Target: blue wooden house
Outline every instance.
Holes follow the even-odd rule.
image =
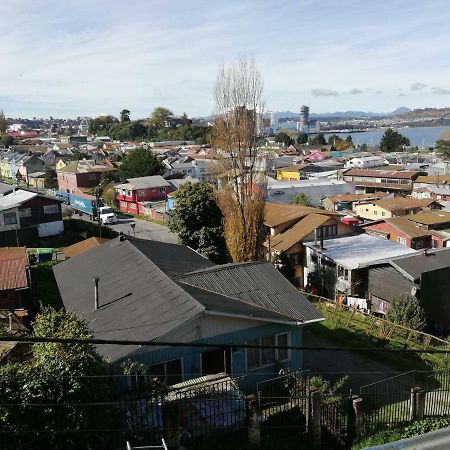
[[[144,363],[152,373],[173,384],[203,375],[224,372],[234,377],[245,375],[245,387],[250,391],[257,382],[273,377],[283,367],[302,369],[302,351],[286,349],[240,349],[238,344],[302,346],[302,333],[304,325],[324,319],[313,305],[268,262],[256,262],[215,265],[194,251],[184,246],[121,236],[55,266],[54,271],[64,305],[86,319],[95,337],[101,339],[149,340],[172,342],[212,344],[206,347],[164,347],[103,345],[98,347],[99,353],[117,363],[129,359]],[[94,277],[99,285],[95,294]],[[217,344],[225,344],[227,348],[218,348]]]

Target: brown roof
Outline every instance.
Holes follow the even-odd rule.
[[[0,291],[5,290],[15,289],[28,287],[28,279],[27,274],[28,260],[25,247],[19,247],[15,248],[9,247],[0,248]]]
[[[64,250],[64,254],[67,258],[71,258],[83,254],[88,251],[100,245],[109,240],[102,238],[96,237],[92,237],[87,239],[67,247]]]
[[[430,211],[424,212],[408,216],[408,219],[414,222],[426,225],[430,225],[435,224],[450,222],[450,212],[439,210],[434,210]]]
[[[405,234],[411,238],[416,238],[428,236],[432,235],[428,230],[422,228],[415,223],[408,219],[408,216],[403,216],[399,217],[386,219],[386,222]]]
[[[414,171],[399,171],[377,170],[355,169],[349,169],[348,171],[344,172],[344,176],[360,176],[381,178],[404,179],[411,179],[415,175],[420,172]]]
[[[279,251],[286,251],[294,245],[301,241],[318,227],[322,225],[330,219],[330,217],[322,214],[313,213],[306,216],[289,229],[271,239],[270,248]]]
[[[450,184],[450,175],[437,175],[433,176],[419,176],[415,181],[415,183],[420,183],[441,184]]]
[[[373,204],[388,211],[398,211],[408,209],[421,208],[425,208],[431,204],[434,203],[434,199],[417,199],[410,197],[395,197],[393,198],[386,198],[379,200],[373,202]]]
[[[284,223],[297,220],[309,214],[314,213],[325,215],[331,217],[340,215],[339,214],[328,211],[306,206],[279,203],[267,202],[265,206],[264,221],[265,225],[271,227],[275,227]]]
[[[370,199],[379,199],[389,194],[385,192],[375,192],[377,193],[369,194],[343,194],[335,196],[328,197],[328,201],[329,200],[334,203],[339,202],[349,202]]]

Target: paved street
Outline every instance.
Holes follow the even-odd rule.
[[[171,243],[177,243],[177,238],[175,234],[170,232],[168,227],[144,220],[123,216],[118,213],[118,223],[113,225],[107,225],[111,228],[118,232],[122,232],[125,234],[135,235],[137,238],[154,240]],[[132,222],[136,224],[134,231],[131,226]]]

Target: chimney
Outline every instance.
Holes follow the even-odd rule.
[[[99,296],[98,287],[99,279],[98,277],[94,277],[93,279],[94,283],[94,310],[98,310],[99,306]]]
[[[13,330],[13,326],[12,313],[10,312],[8,312],[8,320],[9,322],[8,329],[11,334]]]

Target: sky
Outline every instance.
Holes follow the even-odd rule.
[[[448,0],[315,0],[266,1],[261,0],[0,0],[0,13],[3,25],[0,41],[0,107],[8,117],[62,117],[95,116],[106,113],[116,115],[124,108],[131,110],[131,119],[148,117],[156,106],[166,106],[178,115],[185,112],[192,117],[206,116],[214,112],[213,88],[219,66],[230,63],[242,56],[254,58],[264,81],[264,97],[267,110],[298,111],[304,103],[317,113],[353,110],[388,112],[402,106],[413,108],[450,106],[450,30],[450,10]]]

